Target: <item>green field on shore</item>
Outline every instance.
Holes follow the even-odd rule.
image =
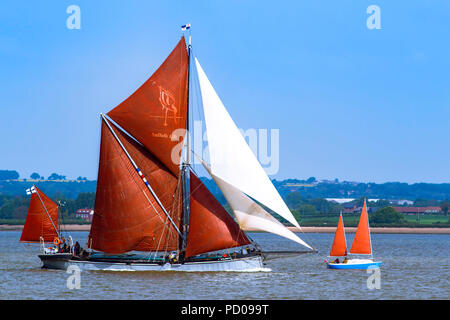
[[[416,215],[405,215],[406,222],[402,223],[383,224],[369,223],[373,227],[442,227],[450,227],[449,217],[444,215],[419,215],[419,222]],[[337,226],[339,216],[329,216],[325,217],[302,217],[299,223],[303,226]],[[344,223],[345,227],[356,227],[359,220],[360,215],[343,215]]]

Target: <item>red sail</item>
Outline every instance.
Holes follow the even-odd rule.
[[[352,246],[350,250],[350,254],[371,254],[371,245],[369,225],[366,204],[365,200],[362,210],[359,223],[357,228]]]
[[[343,223],[342,214],[339,219],[339,221],[337,227],[333,244],[329,256],[347,256],[347,251],[345,235],[344,227]]]
[[[185,129],[187,112],[187,79],[188,57],[184,36],[161,66],[157,70],[140,88],[124,101],[107,114],[111,118],[141,143],[167,167],[173,174],[178,175],[179,171],[180,152],[182,143],[177,139],[183,137],[184,132],[173,133],[177,129]]]
[[[180,231],[182,211],[182,189],[181,180],[165,167],[159,160],[140,144],[113,124],[110,123],[125,148],[135,162],[154,191],[164,207],[176,223]]]
[[[135,169],[106,124],[102,121],[100,155],[96,196],[94,215],[90,233],[90,248],[105,252],[118,254],[134,250],[144,251],[169,250],[176,250],[179,246],[179,239],[177,233]],[[116,134],[120,136],[129,153],[136,155],[140,153],[139,159],[135,160],[138,166],[145,168],[153,168],[154,175],[150,174],[148,178],[155,179],[158,175],[168,177],[161,172],[165,169],[147,152],[136,142],[131,140],[131,138],[125,139],[119,130],[115,130]]]
[[[57,205],[36,187],[35,188],[37,193],[32,193],[28,212],[27,216],[20,240],[22,242],[40,242],[41,236],[45,242],[51,242],[59,235],[55,229],[55,226],[59,233],[58,216],[58,209]]]
[[[191,172],[190,179],[191,201],[191,207],[189,223],[189,230],[186,251],[186,257],[188,257],[207,252],[246,245],[251,243],[243,231],[209,191],[199,178]]]

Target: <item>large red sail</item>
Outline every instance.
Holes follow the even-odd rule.
[[[58,206],[49,198],[36,187],[35,186],[36,193],[32,193],[28,212],[27,216],[20,240],[22,242],[40,242],[41,236],[45,242],[50,242],[54,240],[54,238],[58,236],[59,229],[58,218]],[[54,229],[58,229],[58,232]]]
[[[371,244],[369,226],[367,211],[366,204],[364,200],[364,203],[361,214],[359,223],[357,228],[352,246],[350,250],[350,254],[371,254]]]
[[[209,191],[196,175],[191,172],[190,178],[191,204],[189,223],[189,230],[186,249],[186,257],[188,257],[207,252],[251,244],[243,231]]]
[[[175,250],[179,248],[179,238],[177,233],[135,169],[106,124],[102,121],[100,155],[98,177],[94,214],[90,234],[90,248],[109,253],[122,253],[134,250],[142,251]],[[129,153],[135,155],[138,159],[134,161],[150,174],[148,178],[153,180],[159,176],[167,180],[168,175],[163,173],[164,169],[150,154],[145,152],[141,146],[130,138],[124,140],[124,136],[119,130],[115,130],[116,134],[120,136]],[[162,203],[167,202],[166,198],[162,196]],[[147,171],[148,167],[154,170]]]
[[[182,193],[181,180],[176,176],[153,155],[146,149],[128,135],[111,123],[110,123],[118,137],[131,157],[136,163],[153,190],[164,207],[176,224],[180,230],[182,211]]]
[[[141,143],[167,167],[173,174],[178,175],[180,157],[181,143],[177,137],[173,137],[175,129],[185,129],[187,112],[187,80],[188,56],[184,36],[161,66],[157,70],[140,88],[124,101],[107,114],[111,118]],[[182,136],[179,132],[175,135]]]
[[[329,256],[347,256],[347,251],[345,235],[344,227],[343,223],[342,214],[339,219],[331,251],[330,252]]]

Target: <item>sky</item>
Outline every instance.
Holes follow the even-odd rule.
[[[279,169],[270,178],[315,178],[381,183],[390,181],[450,183],[450,23],[450,2],[442,0],[418,1],[214,1],[106,1],[98,0],[44,1],[5,0],[0,7],[0,169],[17,170],[23,179],[35,171],[46,177],[55,172],[73,178],[81,176],[96,180],[99,154],[100,112],[106,113],[125,99],[150,77],[181,38],[180,25],[191,23],[193,49],[218,94],[239,128],[279,129]],[[67,29],[66,22],[70,15],[65,10],[71,5],[78,5],[81,12],[81,29]],[[369,29],[366,22],[372,15],[366,11],[371,4],[380,8],[380,29]]]

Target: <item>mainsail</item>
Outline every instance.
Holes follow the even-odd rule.
[[[172,214],[172,219],[179,224],[179,218],[180,214],[175,195],[177,187],[177,178],[145,149],[136,142],[115,127],[109,128],[106,123],[102,120],[100,155],[96,196],[94,214],[90,234],[90,247],[108,253],[122,253],[134,250],[142,251],[175,250],[179,248],[179,239],[175,229],[171,225],[161,207],[146,186],[145,182],[133,166],[114,135],[118,137],[129,153],[134,156],[134,159],[150,182],[158,185],[158,191],[161,196],[161,202],[165,204]]]
[[[370,233],[368,218],[366,203],[364,200],[364,203],[361,214],[357,229],[355,235],[350,252],[352,254],[372,254],[371,244]]]
[[[205,118],[211,169],[212,174],[226,182],[272,210],[284,218],[295,226],[300,227],[298,223],[284,202],[255,156],[219,98],[198,61],[199,60],[195,59],[198,75]]]
[[[58,207],[54,202],[35,186],[33,186],[35,192],[31,193],[31,198],[27,216],[21,236],[20,241],[23,242],[38,242],[42,239],[46,242],[50,242],[54,240],[54,238],[59,236]]]
[[[343,222],[342,214],[341,213],[339,220],[336,231],[332,247],[329,256],[347,256],[347,248],[346,243],[345,232]]]

